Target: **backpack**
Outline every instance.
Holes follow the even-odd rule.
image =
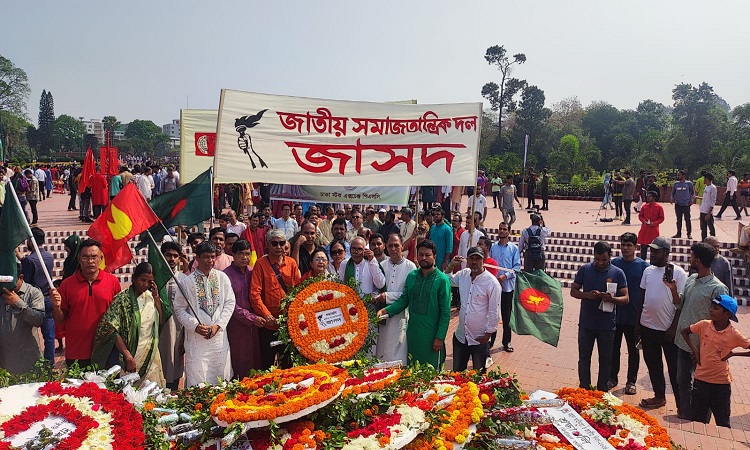
[[[527,244],[527,248],[529,256],[532,260],[540,260],[544,258],[543,248],[542,243],[541,235],[542,231],[541,227],[538,227],[535,235],[530,228],[527,229],[528,239]]]

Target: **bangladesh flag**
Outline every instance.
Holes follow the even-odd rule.
[[[159,291],[159,296],[162,303],[164,319],[169,318],[172,314],[173,308],[166,291],[165,287],[173,276],[171,269],[167,263],[156,243],[149,237],[147,238],[148,246],[148,261],[151,265],[153,269],[154,279]]]
[[[17,261],[15,254],[16,247],[33,236],[28,223],[16,197],[13,185],[13,183],[5,183],[5,194],[2,211],[0,215],[0,275],[13,277],[13,281],[9,283],[0,283],[0,288],[5,288],[11,290],[15,288],[18,276]]]
[[[164,193],[154,198],[149,202],[149,206],[160,219],[163,224],[156,224],[149,230],[157,243],[167,235],[167,228],[175,226],[192,226],[211,218],[213,212],[212,169],[210,168],[192,181],[170,192]],[[140,242],[135,249],[140,249],[148,245],[149,238],[145,232],[140,235]]]
[[[563,304],[562,289],[560,283],[542,270],[535,270],[531,272],[522,271],[516,273],[516,284],[514,294],[514,303],[510,323],[511,328],[517,335],[532,335],[544,342],[556,347],[559,340],[563,311]]]

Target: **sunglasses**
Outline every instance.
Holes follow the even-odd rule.
[[[344,250],[334,250],[330,252],[332,256],[334,256],[339,255],[344,253]]]
[[[287,241],[269,241],[269,244],[273,247],[279,247],[283,246],[286,242]]]

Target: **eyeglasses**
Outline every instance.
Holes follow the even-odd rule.
[[[353,253],[365,252],[364,251],[365,249],[363,248],[350,247],[350,251]]]
[[[327,258],[321,257],[317,257],[313,259],[313,262],[327,262]]]
[[[80,256],[80,259],[83,261],[94,261],[100,259],[100,256],[98,255],[94,255],[96,256]]]
[[[269,244],[273,247],[279,247],[283,246],[286,242],[287,241],[269,241]]]
[[[344,250],[333,250],[330,252],[332,256],[334,256],[339,255],[344,253]]]

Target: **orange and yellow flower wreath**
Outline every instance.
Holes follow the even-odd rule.
[[[297,413],[311,407],[322,403],[338,395],[348,375],[346,370],[325,364],[309,365],[286,369],[278,369],[257,377],[243,379],[237,392],[231,393],[222,392],[213,401],[210,408],[211,415],[228,424],[265,420],[272,420]]]
[[[357,293],[347,285],[329,281],[319,281],[311,284],[297,294],[288,309],[287,325],[290,338],[301,354],[311,361],[325,361],[329,363],[342,361],[352,358],[363,345],[368,334],[368,313],[364,304]],[[344,321],[343,325],[327,329],[320,329],[316,316],[319,312],[340,308]]]

